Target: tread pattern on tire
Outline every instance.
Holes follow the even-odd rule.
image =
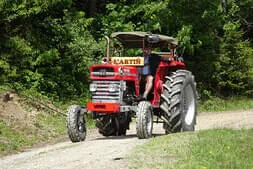
[[[183,87],[186,87],[183,85],[191,85],[193,90],[195,101],[195,106],[196,104],[196,83],[194,79],[194,77],[190,71],[184,70],[177,70],[176,72],[172,72],[170,76],[166,76],[166,80],[163,86],[164,86],[164,90],[161,99],[160,109],[163,111],[170,124],[164,123],[164,127],[166,134],[171,133],[173,133],[183,131],[194,130],[194,126],[196,122],[196,107],[195,110],[195,114],[193,127],[191,126],[190,128],[184,127],[184,125],[181,115],[182,117],[182,111],[180,107],[182,103],[181,96]]]
[[[80,106],[76,105],[73,105],[68,108],[67,115],[66,120],[67,118],[67,130],[69,137],[72,142],[77,142],[84,141],[86,137],[86,131],[85,120],[84,123],[84,133],[80,133],[78,127],[78,120],[80,113],[80,112],[82,108]]]
[[[153,118],[152,107],[150,103],[151,102],[145,101],[141,101],[138,105],[138,106],[136,114],[136,127],[137,135],[139,139],[146,139],[152,136],[152,128]],[[151,122],[151,132],[147,127],[147,120],[150,120]],[[150,118],[152,119],[147,119],[148,116],[152,117]],[[147,114],[150,113],[151,115]]]
[[[116,128],[114,123],[116,123],[112,120],[115,120],[109,116],[103,116],[105,117],[101,117],[98,121],[97,119],[96,127],[98,128],[99,133],[103,135],[104,136],[109,137],[107,136],[112,136],[116,135]]]
[[[120,116],[122,117],[116,116],[112,117],[108,116],[105,116],[98,120],[96,125],[100,134],[107,137],[108,136],[119,136],[126,135],[126,132],[128,128],[129,130],[129,125],[131,121],[131,119],[128,114],[127,116]],[[119,127],[117,131],[116,123],[118,123]]]

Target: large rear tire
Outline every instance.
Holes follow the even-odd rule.
[[[77,142],[84,141],[86,137],[86,125],[84,115],[84,109],[82,109],[82,107],[77,105],[73,105],[68,108],[67,116],[66,121],[67,119],[67,130],[69,137],[72,142]]]
[[[161,96],[161,103],[160,107],[164,113],[165,118],[167,119],[169,123],[164,122],[164,127],[166,134],[178,132],[183,131],[194,131],[195,129],[197,109],[196,96],[196,85],[193,74],[186,70],[178,70],[170,75],[166,77],[167,80],[163,86],[164,88],[163,94]]]
[[[127,114],[120,114],[117,116],[109,116],[109,115],[101,117],[97,119],[96,125],[100,134],[101,134],[104,136],[122,136],[126,135],[127,128],[128,130],[129,128],[129,124],[131,120],[130,116]]]
[[[100,134],[102,134],[102,135],[107,137],[108,136],[115,136],[117,131],[116,130],[115,123],[115,119],[112,117],[108,115],[109,116],[105,116],[98,118],[100,119],[97,119],[96,123],[96,127],[97,127]]]
[[[141,101],[138,105],[136,115],[136,127],[137,135],[139,139],[146,139],[152,136],[153,122],[153,114],[152,105],[147,101]]]

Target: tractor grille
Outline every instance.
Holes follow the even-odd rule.
[[[92,101],[95,102],[120,102],[120,81],[93,81],[92,85],[95,85],[96,87],[96,91],[93,91],[92,94]],[[110,86],[113,86],[113,92],[111,89],[110,91]]]

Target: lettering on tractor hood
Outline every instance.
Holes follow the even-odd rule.
[[[126,65],[142,66],[144,66],[144,57],[112,57],[111,59],[111,63],[113,64]]]

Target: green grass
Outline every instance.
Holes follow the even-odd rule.
[[[6,91],[10,91],[11,90],[8,86],[2,85],[0,85],[0,95],[7,93],[6,92]]]
[[[58,108],[58,111],[61,111],[62,114],[66,114],[69,106],[74,105],[86,106],[86,103],[91,100],[90,99],[91,95],[90,97],[89,94],[86,94],[87,96],[83,98],[77,97],[77,96],[72,98],[71,100],[60,100],[62,101],[57,100],[57,99],[53,101],[53,99],[42,95],[40,93],[30,90],[28,90],[23,93],[24,94],[33,97],[41,101],[46,103],[48,102],[52,104],[54,108],[55,107]],[[92,117],[92,114],[88,114],[85,118],[86,118],[86,124],[87,128],[95,128],[95,121]],[[56,122],[55,124],[59,124],[60,127],[62,127],[62,125]],[[65,125],[66,121],[64,118],[64,123]],[[55,127],[57,128],[58,126],[56,125]],[[64,125],[65,129],[66,129],[66,124],[65,127]],[[52,121],[52,119],[49,120]],[[62,122],[63,121],[59,122],[62,123]],[[39,104],[38,102],[37,104]]]
[[[66,121],[66,117],[59,114],[54,114],[51,112],[47,112],[43,111],[38,113],[33,121],[29,121],[29,126],[23,122],[12,124],[7,125],[3,120],[0,120],[0,153],[5,154],[14,151],[21,151],[25,147],[34,145],[35,143],[42,142],[58,137],[60,135],[67,135]],[[95,128],[95,122],[90,115],[88,115],[87,124],[86,122],[87,128]],[[28,111],[32,108],[28,106],[27,111]]]
[[[34,100],[24,97],[19,99],[21,100],[19,104],[23,107],[24,111],[24,115],[26,120],[18,121],[13,121],[6,123],[4,122],[9,119],[0,119],[0,154],[7,154],[14,151],[22,151],[23,147],[31,146],[35,144],[40,142],[44,142],[57,137],[61,135],[67,135],[66,121],[66,117],[61,114],[52,111]],[[78,104],[82,105],[85,103],[82,103],[77,99],[67,105],[67,103],[57,102],[57,110],[64,114],[67,112],[67,107],[73,104]],[[92,114],[88,114],[86,121],[87,128],[95,128],[95,120],[92,119]],[[52,102],[45,98],[40,98],[44,104],[49,104],[52,108]],[[0,88],[1,95],[7,92],[5,90]]]
[[[0,124],[0,153],[2,152],[7,153],[13,151],[19,151],[23,149],[24,147],[31,146],[36,143],[43,141],[45,141],[58,136],[66,133],[66,126],[65,117],[64,117],[60,115],[54,115],[50,114],[43,112],[45,113],[39,113],[36,117],[35,121],[33,122],[29,122],[29,125],[24,124],[20,123],[8,125],[3,121],[1,119]]]
[[[66,135],[67,137],[66,124],[66,119],[64,116],[57,114],[53,114],[42,112],[44,113],[39,113],[36,117],[35,121],[33,122],[28,126],[22,124],[23,126],[16,129],[17,124],[16,124],[12,126],[7,125],[4,121],[0,120],[0,153],[8,153],[14,151],[20,151],[25,147],[34,145],[35,143],[42,142],[58,137],[60,135]],[[95,124],[95,120],[89,119],[87,121],[87,128],[94,128]]]
[[[92,116],[94,116],[92,114],[88,114],[85,118],[86,118],[86,126],[88,129],[92,129],[96,128],[96,122],[93,118]]]
[[[212,112],[221,111],[238,110],[242,110],[253,109],[253,100],[252,98],[242,97],[232,97],[227,99],[223,99],[216,97],[214,97],[204,102],[199,101],[198,106],[198,112]]]
[[[26,129],[21,132],[15,131],[17,130],[12,129],[12,127],[6,125],[6,123],[1,120],[0,121],[0,152],[8,152],[14,150],[18,150],[21,148],[19,147],[30,146],[35,142],[36,138],[36,136],[32,135],[34,136],[29,135],[28,137],[29,132],[28,134],[29,131]]]
[[[131,163],[129,168],[134,169],[142,169],[140,168],[150,169],[154,168],[159,169],[253,169],[253,129],[245,130],[217,129],[215,130],[210,130],[193,133],[192,132],[167,135],[150,139],[147,144],[139,146],[132,154],[129,158]]]
[[[55,137],[58,135],[61,135],[66,133],[66,119],[65,117],[58,114],[55,114],[41,113],[37,115],[36,118],[35,126],[39,129],[42,136],[46,139],[50,138]]]

